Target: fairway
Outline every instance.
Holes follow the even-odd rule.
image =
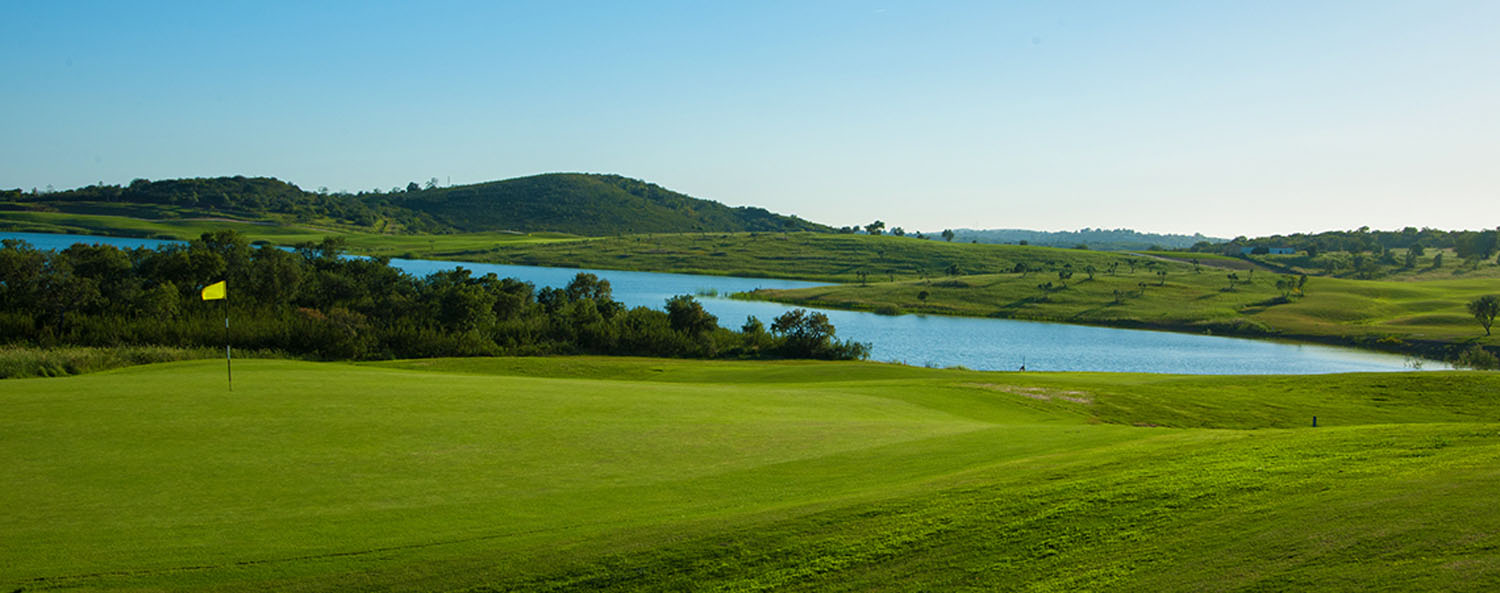
[[[1493,590],[1500,585],[1500,515],[1492,508],[1500,469],[1500,374],[1430,373],[1272,377],[982,373],[867,363],[731,362],[572,357],[423,360],[362,364],[253,360],[236,363],[234,392],[225,391],[222,361],[175,362],[72,377],[0,381],[0,506],[0,590],[341,590],[462,591],[513,590],[1319,590]]]

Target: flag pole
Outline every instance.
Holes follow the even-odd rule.
[[[206,286],[201,290],[200,295],[203,300],[224,300],[223,308],[224,314],[224,340],[226,360],[226,369],[228,373],[228,383],[229,391],[232,392],[232,364],[230,340],[229,309],[226,281],[220,281]]]
[[[228,303],[228,298],[222,299],[224,303],[225,327],[225,341],[226,363],[228,382],[228,390],[232,393],[232,366],[230,348],[229,308]]]

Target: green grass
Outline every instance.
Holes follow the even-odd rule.
[[[581,357],[399,361],[358,365],[259,360],[238,364],[234,393],[225,392],[219,361],[168,363],[65,378],[0,381],[0,506],[0,590],[850,590],[1359,590],[1492,590],[1500,581],[1500,515],[1490,507],[1500,479],[1500,374],[1442,373],[1264,377],[986,373],[865,363],[723,362]]]
[[[1134,259],[1144,264],[1147,258],[1118,253],[1054,248],[980,244],[958,244],[904,237],[800,232],[796,233],[716,233],[637,235],[586,239],[574,242],[521,245],[499,245],[486,252],[469,255],[479,261],[499,263],[780,278],[859,283],[862,273],[866,282],[943,277],[950,266],[957,266],[964,274],[1010,272],[1019,262],[1051,270],[1072,264],[1080,273],[1090,264],[1101,270],[1111,263]]]

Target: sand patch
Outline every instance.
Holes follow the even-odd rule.
[[[1056,399],[1082,404],[1092,403],[1093,399],[1089,393],[1081,391],[1050,389],[1039,387],[1027,387],[987,383],[966,383],[962,386],[998,391],[1044,401]]]

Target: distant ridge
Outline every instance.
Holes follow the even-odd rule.
[[[831,231],[831,227],[753,207],[729,207],[718,202],[691,197],[648,182],[616,175],[577,173],[554,173],[476,184],[430,189],[404,194],[396,202],[404,207],[426,214],[458,231],[507,230],[530,232],[547,231],[589,235],[659,232],[808,231]]]
[[[56,192],[28,193],[17,190],[0,191],[0,210],[40,211],[116,215],[155,219],[178,219],[221,216],[397,233],[440,233],[496,231],[555,232],[592,236],[638,233],[773,231],[832,231],[831,227],[753,207],[734,207],[681,194],[647,182],[618,175],[575,173],[554,173],[461,186],[420,188],[415,182],[388,192],[310,192],[275,178],[220,177],[151,181],[139,178],[127,186],[97,185]]]
[[[1196,234],[1191,235],[1143,233],[1128,229],[1097,229],[1086,228],[1076,231],[1064,231],[1054,232],[1019,229],[954,229],[954,241],[1003,244],[1018,244],[1024,241],[1030,245],[1074,248],[1082,244],[1094,250],[1145,250],[1153,248],[1174,249],[1186,249],[1201,243],[1222,243],[1228,240]]]

